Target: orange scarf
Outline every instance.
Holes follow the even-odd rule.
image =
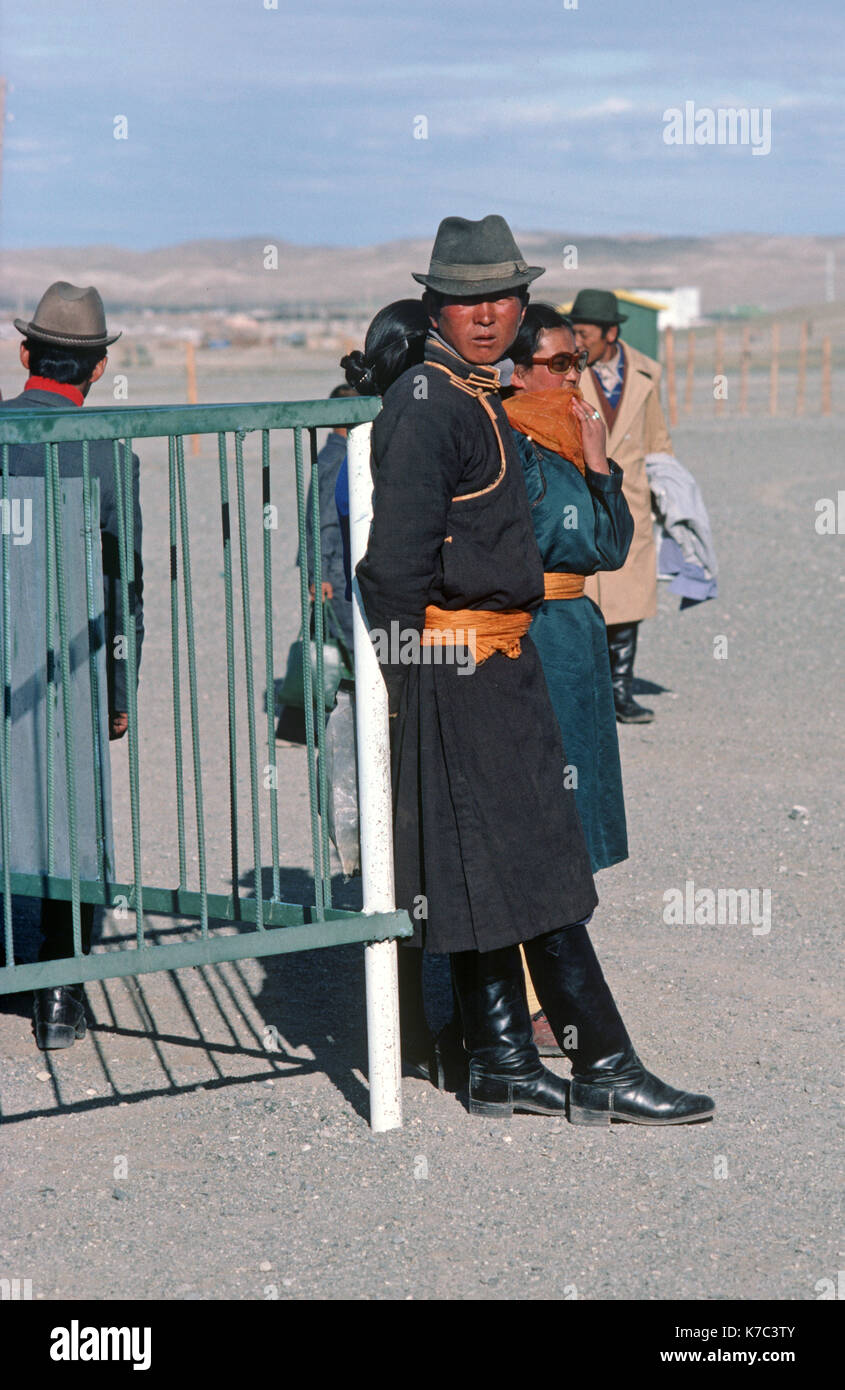
[[[421,645],[431,647],[458,643],[470,648],[477,665],[481,664],[495,651],[500,651],[513,660],[521,654],[521,637],[525,635],[530,627],[533,614],[524,610],[446,610],[430,604],[425,611],[425,627],[421,635]]]
[[[585,588],[585,575],[566,572],[544,572],[544,600],[565,600],[574,599],[582,596]]]
[[[502,403],[511,425],[541,446],[549,449],[574,463],[583,477],[585,469],[580,423],[571,410],[572,398],[583,399],[580,388],[564,386],[533,392],[519,391]]]

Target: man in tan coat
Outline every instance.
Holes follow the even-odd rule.
[[[638,704],[632,696],[633,672],[639,622],[657,614],[656,549],[652,533],[651,496],[645,465],[647,453],[674,451],[659,401],[660,364],[619,340],[619,326],[626,321],[613,292],[587,289],[578,293],[570,312],[578,348],[588,351],[588,365],[579,381],[584,399],[603,415],[608,431],[607,452],[624,471],[622,490],[634,518],[635,530],[628,557],[620,571],[599,573],[587,579],[585,591],[601,608],[607,627],[617,721],[643,723],[652,721],[654,712]]]

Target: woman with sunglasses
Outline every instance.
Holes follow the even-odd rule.
[[[628,848],[617,731],[604,620],[598,608],[583,594],[585,574],[622,567],[633,535],[633,520],[621,490],[622,470],[605,455],[605,422],[574,393],[587,356],[577,352],[570,322],[548,304],[529,304],[517,338],[509,353],[514,362],[512,393],[505,404],[523,467],[536,536],[546,574],[546,597],[531,626],[562,733],[567,765],[594,872],[627,858]],[[536,1042],[546,1056],[560,1051],[537,1001],[531,1000]]]

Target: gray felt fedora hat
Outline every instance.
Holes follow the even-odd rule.
[[[579,291],[567,315],[573,323],[585,323],[597,325],[602,327],[622,324],[627,321],[628,316],[620,313],[617,297],[613,292],[589,288]]]
[[[453,296],[502,293],[525,286],[544,272],[544,268],[527,265],[505,219],[498,215],[489,215],[477,221],[456,217],[445,217],[439,225],[427,274],[411,273],[416,281],[437,292]]]
[[[42,297],[30,322],[19,319],[14,320],[15,327],[28,338],[57,346],[89,348],[105,347],[120,337],[120,333],[108,335],[104,308],[100,293],[93,287],[81,288],[64,281],[58,281],[49,286]]]

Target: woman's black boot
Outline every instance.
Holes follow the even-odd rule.
[[[613,1118],[639,1124],[663,1125],[683,1123],[710,1117],[715,1106],[710,1096],[674,1089],[646,1070],[634,1050],[584,925],[578,924],[545,935],[523,944],[535,990],[562,1050],[571,1059],[570,1116],[571,1123],[607,1125]]]
[[[400,1038],[403,1067],[416,1075],[421,1075],[433,1080],[429,1073],[433,1040],[425,1015],[422,975],[424,953],[422,949],[399,944],[397,950],[400,1015]]]
[[[639,704],[633,697],[633,670],[637,643],[638,623],[607,625],[607,637],[616,715],[618,723],[642,723],[651,722],[655,716],[652,710]]]
[[[453,981],[463,1023],[464,1043],[469,1056],[468,1108],[472,1115],[509,1116],[516,1110],[542,1114],[565,1114],[568,1084],[543,1066],[534,1043],[519,949],[515,946],[484,953],[472,951],[451,954]]]
[[[440,1090],[456,1091],[466,1083],[467,1063],[457,1019],[453,1018],[434,1036],[425,1016],[423,985],[424,950],[400,945],[397,950],[400,1004],[400,1034],[403,1068],[416,1078],[428,1080]]]

